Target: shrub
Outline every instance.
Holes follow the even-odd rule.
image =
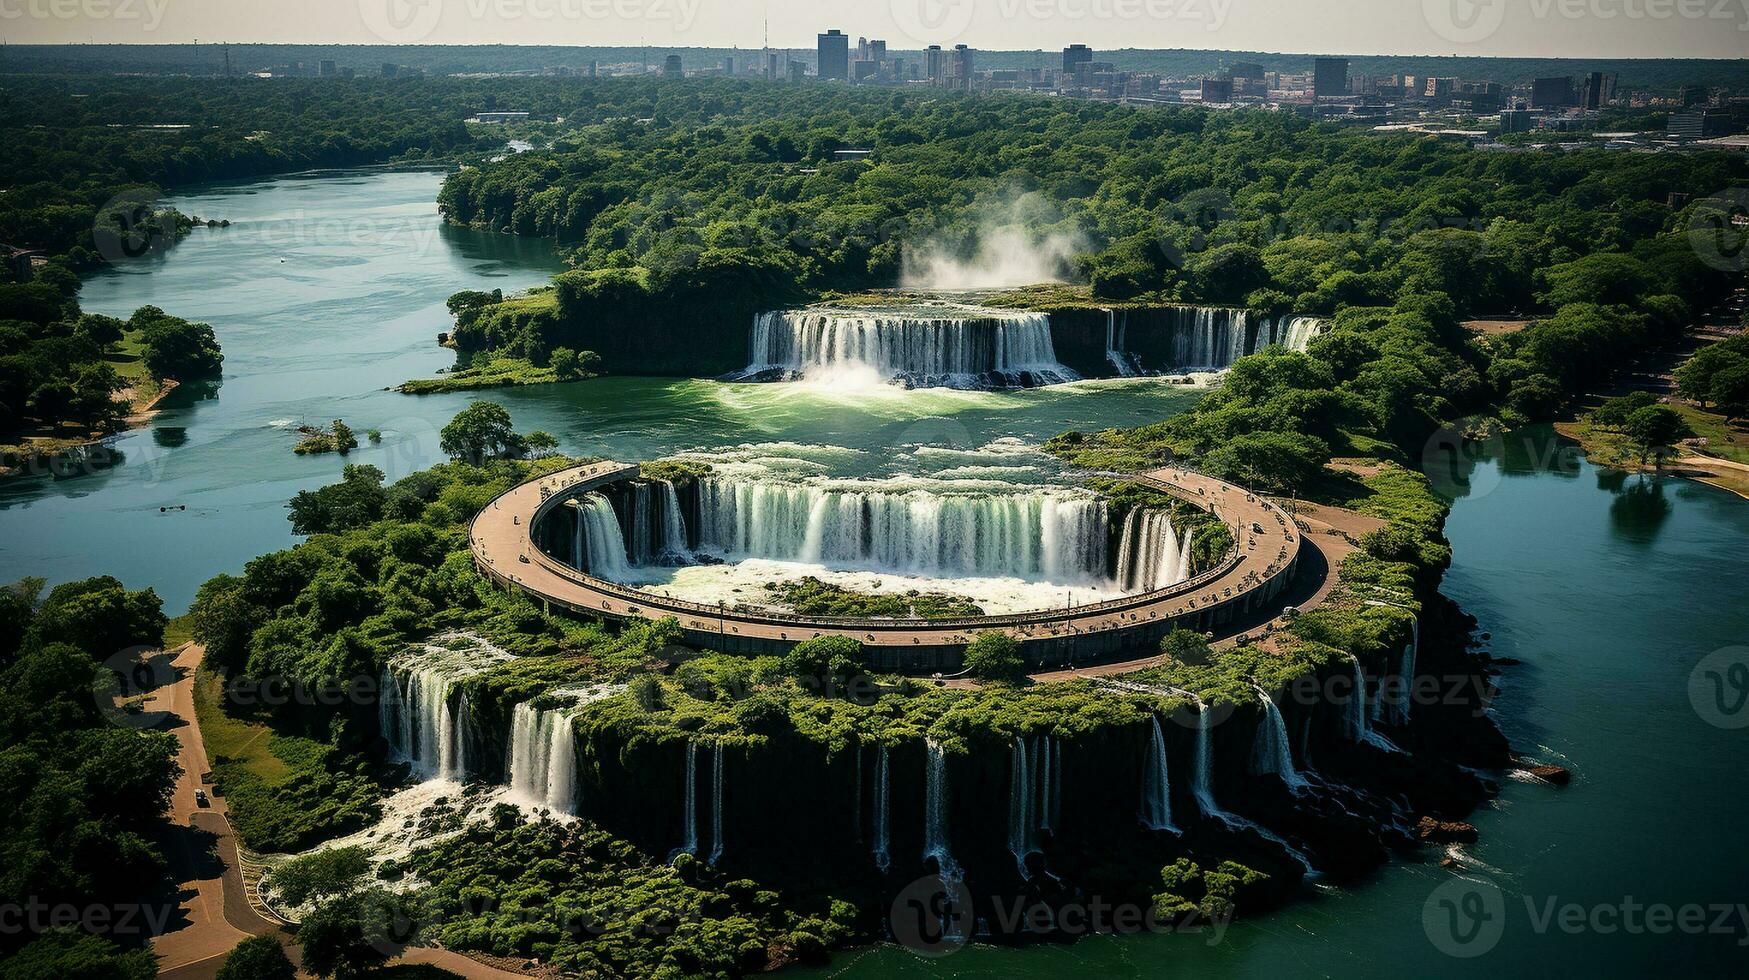
[[[1017,681],[1025,675],[1026,665],[1021,655],[1019,643],[1012,637],[1002,631],[989,630],[980,632],[967,648],[964,659],[965,670],[971,676],[985,681],[1006,682]]]

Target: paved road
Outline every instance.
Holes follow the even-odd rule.
[[[534,547],[528,531],[544,503],[577,493],[582,488],[635,475],[635,468],[608,461],[579,466],[518,486],[493,501],[473,520],[470,535],[477,566],[489,576],[552,602],[587,614],[617,619],[678,617],[693,641],[710,644],[714,633],[728,646],[735,640],[793,643],[815,635],[851,635],[869,647],[960,648],[978,631],[997,627],[1023,641],[1157,627],[1160,619],[1176,619],[1235,603],[1242,604],[1248,593],[1276,582],[1295,561],[1300,545],[1299,531],[1278,507],[1233,485],[1193,472],[1163,468],[1143,475],[1137,480],[1209,507],[1234,529],[1240,544],[1240,559],[1198,585],[1065,610],[1050,610],[935,626],[871,619],[852,622],[806,617],[727,611],[617,586],[569,568]]]

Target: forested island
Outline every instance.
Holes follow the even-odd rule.
[[[786,654],[755,656],[683,645],[679,621],[582,615],[539,600],[483,565],[469,528],[508,491],[585,463],[490,400],[470,404],[436,433],[446,463],[397,476],[349,458],[336,481],[286,501],[296,543],[206,581],[185,616],[110,577],[0,589],[0,714],[11,825],[0,902],[170,908],[162,816],[178,776],[175,737],[153,728],[130,648],[191,641],[203,651],[190,694],[231,830],[262,874],[252,900],[294,929],[307,973],[368,977],[413,945],[575,976],[736,976],[827,960],[835,950],[894,938],[893,900],[917,881],[968,887],[963,939],[1022,945],[1075,938],[1055,916],[1094,897],[1140,911],[1159,929],[1192,929],[1281,909],[1322,881],[1363,890],[1380,865],[1475,837],[1465,818],[1524,763],[1490,717],[1495,673],[1469,615],[1444,594],[1452,484],[1468,479],[1464,440],[1551,419],[1635,357],[1667,347],[1742,280],[1694,242],[1731,214],[1717,193],[1749,178],[1740,154],[1483,153],[1419,135],[1374,135],[1275,114],[710,81],[450,79],[252,85],[248,80],[9,78],[0,106],[39,136],[0,148],[19,180],[0,199],[0,237],[52,253],[31,281],[0,284],[0,428],[118,425],[116,355],[132,351],[154,381],[212,378],[221,361],[213,331],[148,305],[126,321],[79,311],[79,278],[99,262],[102,201],[124,189],[372,163],[457,163],[433,204],[433,220],[553,242],[572,268],[530,292],[455,291],[444,327],[463,369],[403,391],[600,381],[603,374],[713,376],[748,362],[749,323],[776,308],[952,292],[934,272],[1016,247],[1042,262],[1040,279],[978,294],[979,304],[1108,331],[1183,307],[1319,321],[1296,345],[1261,341],[1232,360],[1180,413],[1042,442],[1073,483],[1050,492],[1103,509],[1113,543],[1135,513],[1169,514],[1184,535],[1183,580],[1238,558],[1253,533],[1131,482],[1162,467],[1192,470],[1314,522],[1301,504],[1343,516],[1320,531],[1331,567],[1306,566],[1308,604],[1209,632],[1181,629],[1079,677],[1026,661],[1020,636],[976,627],[931,677],[882,671],[855,635],[794,636]],[[141,933],[85,923],[0,936],[0,977],[152,976],[154,959]],[[956,619],[985,612],[967,597],[921,590],[883,595],[801,577],[764,587],[801,617]],[[1744,351],[1730,341],[1680,374],[1682,390],[1741,414]],[[1673,410],[1642,399],[1607,404],[1596,420],[1655,454],[1684,433]],[[534,110],[536,149],[504,156],[500,136],[460,122],[488,93]],[[681,491],[713,474],[694,457],[639,463],[640,492]],[[350,456],[359,440],[338,418],[304,450]],[[232,961],[279,975],[278,946],[250,940]],[[624,552],[658,524],[647,511],[607,530]],[[1467,325],[1494,315],[1524,322],[1494,335]]]

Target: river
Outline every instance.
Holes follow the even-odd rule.
[[[889,946],[841,954],[818,973],[844,977],[1471,976],[1482,963],[1524,974],[1736,973],[1744,962],[1749,923],[1733,914],[1716,935],[1652,933],[1631,903],[1695,907],[1744,902],[1749,839],[1739,828],[1749,735],[1723,726],[1749,719],[1690,702],[1690,677],[1704,657],[1727,679],[1731,645],[1749,643],[1749,603],[1743,602],[1743,542],[1749,538],[1749,502],[1703,485],[1612,475],[1538,433],[1506,439],[1471,475],[1471,492],[1456,503],[1447,529],[1457,555],[1444,588],[1492,634],[1491,651],[1524,662],[1504,669],[1496,717],[1520,750],[1575,771],[1569,789],[1509,783],[1497,801],[1474,816],[1483,840],[1469,850],[1473,884],[1429,863],[1394,863],[1366,884],[1202,936],[1096,936],[1069,946],[1015,950],[973,946],[934,960]],[[0,581],[36,574],[57,581],[105,572],[156,590],[179,612],[205,578],[293,542],[284,509],[291,494],[335,480],[344,462],[374,463],[394,478],[438,462],[437,431],[469,396],[404,396],[384,389],[450,363],[433,338],[449,324],[441,302],[455,289],[534,286],[562,266],[543,244],[441,227],[432,204],[440,174],[376,170],[204,188],[171,200],[181,211],[232,220],[231,229],[199,229],[165,256],[91,278],[82,294],[86,309],[122,315],[145,303],[214,324],[226,353],[224,380],[213,397],[178,397],[152,425],[115,440],[126,461],[112,469],[60,479],[34,476],[0,483]],[[849,470],[890,472],[924,445],[976,452],[999,438],[1035,442],[1063,429],[1140,423],[1178,410],[1193,394],[1152,380],[1093,382],[1016,392],[845,392],[792,385],[750,386],[691,380],[611,378],[488,393],[509,408],[519,428],[554,432],[565,451],[639,460],[678,451],[782,443],[787,454],[850,455]],[[335,419],[385,435],[347,458],[294,456],[286,423]]]
[[[216,392],[178,391],[152,425],[114,439],[122,464],[69,477],[30,476],[0,481],[0,583],[30,574],[58,582],[104,573],[157,590],[171,613],[184,610],[202,581],[293,543],[285,504],[296,492],[336,481],[346,462],[378,465],[392,480],[442,461],[437,431],[473,397],[504,403],[520,431],[543,429],[559,437],[562,451],[640,461],[681,451],[773,443],[860,450],[842,461],[842,475],[890,474],[921,445],[972,451],[1002,438],[1038,442],[1066,429],[1133,424],[1166,416],[1196,397],[1184,388],[1149,379],[1088,382],[1011,392],[731,384],[689,379],[613,378],[468,394],[411,396],[386,390],[410,378],[430,376],[454,360],[435,340],[451,324],[443,300],[459,289],[521,289],[543,283],[563,266],[548,243],[443,226],[434,204],[442,175],[432,171],[377,170],[311,174],[205,187],[167,200],[185,213],[231,220],[230,228],[198,228],[170,251],[92,276],[80,295],[85,309],[124,317],[143,304],[213,324],[226,357]],[[384,437],[346,456],[294,456],[295,423],[325,425],[336,418]]]

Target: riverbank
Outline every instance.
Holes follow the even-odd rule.
[[[125,395],[130,405],[127,416],[117,428],[108,430],[89,430],[76,436],[30,435],[23,442],[12,445],[0,445],[0,479],[46,470],[57,470],[57,461],[65,461],[122,433],[143,428],[157,417],[166,398],[178,388],[180,383],[173,378],[157,382],[143,379],[118,394]],[[83,460],[70,465],[83,465]]]

